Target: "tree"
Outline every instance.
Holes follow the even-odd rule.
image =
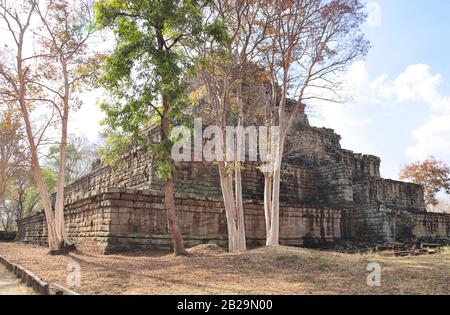
[[[304,108],[305,104],[314,100],[331,101],[339,101],[337,93],[339,82],[338,74],[343,71],[355,60],[365,55],[368,49],[368,45],[360,31],[360,25],[364,22],[366,15],[363,11],[364,7],[359,0],[295,0],[289,1],[275,0],[266,2],[261,14],[261,19],[270,23],[267,37],[263,44],[258,46],[261,67],[267,69],[271,87],[269,107],[267,113],[266,123],[279,126],[279,136],[274,149],[269,154],[271,162],[271,167],[265,171],[265,204],[266,224],[268,232],[266,245],[279,245],[279,220],[280,186],[281,168],[285,146],[287,136],[300,110]],[[286,106],[289,98],[294,100],[294,108],[288,113]]]
[[[11,205],[8,201],[9,200],[4,200],[0,202],[0,219],[1,227],[2,227],[4,231],[8,232],[13,231],[14,227],[15,219],[15,211]]]
[[[439,204],[437,196],[439,192],[443,191],[447,194],[450,194],[450,167],[442,161],[438,161],[433,157],[426,159],[427,160],[412,163],[404,166],[400,173],[400,180],[408,180],[412,182],[423,186],[425,194],[425,201],[427,205],[434,207]]]
[[[41,198],[41,202],[44,208],[48,235],[48,241],[51,252],[60,249],[61,243],[56,232],[55,221],[49,194],[44,182],[41,170],[38,152],[39,138],[35,138],[32,122],[30,117],[31,101],[30,99],[34,97],[34,92],[31,88],[30,83],[36,76],[36,69],[32,67],[31,63],[32,57],[25,55],[24,50],[25,43],[29,40],[29,31],[32,18],[35,12],[35,4],[29,1],[25,1],[20,4],[12,4],[6,1],[0,1],[0,17],[6,26],[12,39],[13,48],[10,48],[2,57],[0,61],[1,94],[4,101],[14,105],[19,109],[22,117],[31,157],[31,167],[34,179]]]
[[[0,114],[0,192],[0,201],[3,201],[4,196],[8,186],[9,182],[11,182],[26,162],[27,158],[25,145],[23,141],[24,140],[22,127],[20,122],[20,118],[9,105],[4,105]]]
[[[96,146],[83,137],[69,137],[68,144],[66,150],[65,185],[67,185],[84,175],[88,174],[90,171],[93,163],[100,157]],[[58,171],[60,162],[60,147],[57,145],[50,147],[46,159],[46,163],[49,168],[56,172]]]
[[[208,112],[209,119],[224,132],[229,122],[238,125],[234,131],[227,129],[219,143],[225,144],[227,138],[231,132],[234,140],[232,147],[220,148],[221,155],[216,156],[227,222],[229,252],[246,250],[246,243],[241,174],[243,166],[242,162],[238,156],[240,152],[240,141],[245,135],[243,128],[257,116],[254,110],[247,115],[246,110],[250,103],[259,101],[249,97],[251,88],[246,85],[250,79],[257,77],[260,73],[253,60],[257,45],[261,43],[265,35],[264,27],[257,27],[258,17],[261,10],[262,3],[254,0],[226,1],[210,1],[201,45],[196,49],[196,67],[193,74],[195,83],[194,95],[203,94],[203,116]],[[261,86],[252,82],[257,89]],[[231,158],[229,152],[233,152]]]
[[[68,117],[73,99],[73,94],[90,75],[95,72],[96,58],[86,59],[87,39],[93,31],[84,19],[89,16],[87,6],[69,6],[69,2],[61,1],[46,1],[42,6],[40,1],[26,0],[19,4],[3,0],[0,3],[0,17],[8,30],[11,38],[12,48],[8,47],[0,62],[1,94],[3,101],[13,105],[20,111],[30,152],[32,174],[45,212],[48,234],[48,242],[52,253],[60,253],[63,248],[73,249],[73,247],[66,234],[63,211],[65,148],[67,144],[67,135]],[[46,130],[51,126],[55,127],[53,119],[48,120],[39,131],[33,130],[36,123],[30,115],[31,111],[37,107],[43,108],[50,105],[53,116],[59,116],[61,127],[60,157],[61,164],[58,173],[58,182],[55,213],[53,211],[49,193],[42,174],[39,156],[39,146],[42,142]],[[40,28],[31,28],[32,20],[37,12],[42,24]],[[41,50],[38,54],[27,54],[33,44]],[[35,36],[31,38],[31,30]]]
[[[44,74],[44,80],[34,81],[33,83],[47,92],[49,96],[40,100],[49,103],[55,108],[59,116],[61,124],[61,140],[59,144],[59,154],[58,177],[55,208],[55,227],[58,238],[64,242],[63,246],[71,246],[72,242],[68,239],[64,221],[64,186],[66,182],[66,160],[68,140],[68,125],[70,111],[79,105],[74,94],[82,88],[86,86],[86,82],[93,76],[102,60],[102,56],[94,53],[89,48],[89,40],[94,34],[93,22],[91,18],[92,2],[80,0],[75,1],[57,0],[48,0],[43,7],[39,1],[32,1],[43,25],[44,32],[40,33],[40,44],[43,48]]]
[[[34,184],[33,178],[28,167],[23,167],[16,172],[13,179],[9,183],[4,197],[0,204],[0,214],[5,230],[12,229],[15,222],[33,214],[33,213],[42,208],[40,201],[39,192]],[[56,191],[57,173],[45,167],[40,170],[49,193],[53,193]]]
[[[11,182],[8,198],[13,201],[16,209],[18,219],[28,216],[43,208],[40,200],[39,193],[35,185],[31,174],[25,169],[22,174],[18,175],[12,183]],[[45,185],[49,193],[52,194],[56,192],[58,173],[47,167],[42,167],[41,171]]]
[[[118,140],[120,144],[124,143],[123,137],[130,137],[151,150],[155,161],[158,177],[164,181],[164,202],[175,255],[185,254],[183,239],[177,220],[175,205],[173,176],[176,167],[171,156],[170,128],[173,122],[182,120],[182,110],[187,104],[185,89],[186,85],[181,82],[189,63],[183,52],[184,49],[196,44],[196,34],[200,31],[202,22],[201,0],[162,0],[142,1],[104,0],[96,3],[95,9],[98,25],[102,28],[111,28],[117,39],[115,50],[106,60],[101,84],[107,88],[112,96],[112,100],[102,106],[107,114],[106,122],[110,128],[115,130],[110,139]],[[152,140],[147,131],[156,125],[159,132],[159,138],[156,142]]]

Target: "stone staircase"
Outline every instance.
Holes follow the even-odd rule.
[[[430,255],[439,253],[444,246],[440,244],[422,243],[414,244],[392,243],[388,243],[386,244],[376,245],[374,250],[382,256],[385,257],[404,257],[411,256]]]

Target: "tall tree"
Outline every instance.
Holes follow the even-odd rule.
[[[202,43],[198,48],[195,55],[197,64],[193,75],[197,77],[194,92],[196,96],[203,92],[206,106],[203,116],[208,116],[209,120],[224,131],[229,123],[237,125],[236,130],[227,129],[219,143],[230,145],[232,147],[221,148],[222,156],[216,156],[227,222],[229,252],[246,250],[246,243],[241,172],[243,165],[240,155],[241,151],[245,151],[245,140],[244,127],[257,116],[255,111],[246,112],[247,102],[258,102],[254,99],[249,100],[250,88],[244,85],[249,82],[249,78],[254,78],[261,74],[254,60],[257,45],[261,43],[265,35],[264,27],[257,23],[262,22],[258,18],[263,2],[251,0],[231,1],[210,1],[205,19],[205,30],[203,34]],[[226,142],[232,134],[233,144]]]
[[[268,234],[266,244],[271,245],[279,245],[279,220],[280,186],[281,168],[287,135],[300,111],[305,104],[314,100],[331,101],[338,100],[337,90],[339,81],[339,72],[345,71],[346,67],[355,60],[365,55],[368,49],[368,43],[364,38],[360,30],[360,25],[364,22],[366,15],[363,10],[364,6],[359,0],[293,0],[289,1],[279,0],[275,0],[266,2],[261,15],[263,20],[270,21],[268,35],[264,44],[259,46],[261,66],[268,71],[271,85],[271,107],[268,111],[268,116],[266,121],[279,126],[279,136],[274,150],[270,152],[271,166],[265,173],[265,209]],[[288,111],[286,106],[288,99],[293,99],[295,103],[294,108]]]
[[[15,218],[16,213],[15,210],[9,201],[10,200],[4,200],[0,201],[0,226],[3,230],[8,232],[13,231],[16,217]]]
[[[429,158],[423,161],[416,162],[404,166],[400,173],[400,179],[404,180],[408,180],[412,182],[423,186],[425,194],[425,201],[427,205],[434,207],[440,203],[436,195],[442,191],[450,195],[450,166],[441,161],[436,160],[433,156]]]
[[[56,232],[55,223],[50,197],[42,175],[38,152],[38,147],[41,137],[36,137],[30,115],[30,111],[32,108],[32,100],[35,95],[30,83],[36,76],[36,70],[32,63],[33,57],[25,54],[25,46],[27,43],[31,46],[29,42],[30,38],[29,32],[32,18],[35,13],[35,3],[30,1],[24,1],[20,3],[13,3],[3,0],[0,3],[0,17],[2,22],[6,27],[11,38],[11,47],[3,54],[0,63],[0,74],[1,94],[3,101],[14,105],[20,112],[22,117],[30,152],[31,166],[32,171],[35,182],[40,195],[42,205],[44,209],[47,226],[49,248],[53,251],[60,249],[61,243]]]
[[[183,50],[196,44],[196,36],[201,30],[202,21],[201,0],[158,0],[144,1],[104,0],[97,3],[95,9],[97,20],[100,27],[112,29],[116,37],[115,51],[106,59],[105,72],[101,82],[112,94],[112,100],[103,106],[107,114],[106,123],[120,135],[132,138],[151,149],[156,162],[157,174],[164,182],[164,202],[175,255],[185,254],[183,238],[177,221],[174,192],[174,177],[175,166],[171,153],[170,127],[173,122],[182,119],[182,110],[186,103],[185,85],[182,81],[188,62]],[[159,128],[159,139],[155,144],[146,131],[153,125]]]
[[[66,234],[63,211],[65,160],[65,149],[67,142],[68,119],[70,108],[75,105],[73,95],[85,80],[94,73],[98,64],[96,57],[91,58],[87,52],[87,41],[92,33],[92,25],[87,22],[91,8],[78,1],[74,4],[64,1],[53,0],[43,1],[25,0],[18,4],[5,0],[0,2],[0,15],[12,38],[13,48],[9,47],[0,64],[0,70],[3,100],[15,105],[20,110],[26,134],[31,157],[31,168],[45,214],[48,231],[49,246],[52,253],[59,253],[67,244],[69,249],[73,247]],[[53,211],[49,193],[42,174],[39,156],[39,145],[43,142],[45,132],[50,126],[55,127],[53,119],[48,120],[40,130],[35,129],[36,122],[30,114],[36,107],[45,108],[51,106],[52,117],[58,116],[61,129],[61,140],[60,144],[61,164],[59,169],[55,213]],[[31,47],[37,47],[38,53],[30,54]]]
[[[94,52],[88,44],[94,33],[93,20],[90,15],[93,8],[93,1],[83,0],[70,1],[62,0],[48,0],[43,2],[34,0],[33,2],[42,24],[43,31],[38,33],[43,53],[42,65],[45,75],[32,83],[43,89],[48,96],[41,100],[50,103],[58,113],[61,124],[61,130],[59,148],[59,154],[58,177],[55,208],[55,225],[57,236],[68,246],[73,245],[68,237],[64,222],[64,186],[66,182],[66,160],[68,141],[68,125],[70,112],[79,105],[76,94],[82,87],[86,89],[86,81],[96,73],[102,56]]]

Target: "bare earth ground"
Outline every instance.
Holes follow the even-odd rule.
[[[93,244],[77,244],[79,250],[66,256],[49,256],[46,248],[18,243],[0,243],[0,255],[27,268],[47,282],[55,282],[65,285],[68,273],[67,264],[73,260],[81,265],[81,286],[73,290],[83,294],[450,294],[450,249],[446,249],[441,253],[434,255],[400,258],[390,258],[378,256],[374,254],[351,254],[287,247],[262,248],[238,254],[228,254],[213,246],[204,245],[191,249],[189,257],[175,257],[170,253],[162,251],[146,251],[103,256]],[[369,273],[366,269],[369,262],[381,263],[382,287],[370,287],[365,283]]]

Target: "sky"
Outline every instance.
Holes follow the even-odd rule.
[[[446,0],[425,1],[421,0],[384,0],[374,2],[367,1],[368,19],[363,28],[367,38],[371,43],[371,48],[365,60],[354,63],[346,75],[352,91],[353,100],[345,104],[324,104],[314,109],[314,117],[309,118],[313,125],[334,128],[342,137],[341,145],[356,152],[380,156],[382,160],[381,172],[384,177],[396,179],[403,164],[433,156],[450,164],[450,15],[450,1]]]

